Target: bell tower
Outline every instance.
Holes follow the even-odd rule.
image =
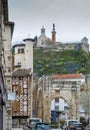
[[[41,31],[41,35],[45,35],[45,30],[44,26],[42,26]]]
[[[53,24],[52,36],[52,40],[55,44],[56,40],[56,33],[55,28],[55,24]]]

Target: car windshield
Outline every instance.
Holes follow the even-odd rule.
[[[31,125],[32,124],[36,124],[34,123],[40,122],[40,121],[36,119],[37,120],[30,120]]]
[[[74,126],[77,127],[82,127],[82,124],[75,123],[77,124],[73,123]]]
[[[50,130],[50,126],[47,124],[37,124],[37,125],[36,129],[39,130]]]
[[[69,125],[72,125],[73,123],[77,123],[77,121],[69,121]]]

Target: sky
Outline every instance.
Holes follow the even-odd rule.
[[[56,33],[56,40],[60,42],[80,42],[83,37],[87,37],[90,44],[90,0],[8,0],[9,19],[9,21],[13,21],[15,23],[13,36],[12,41],[13,45],[15,42],[15,44],[21,41],[26,38],[33,38],[37,35],[38,36],[40,36],[41,32],[41,27],[44,26],[46,34],[47,37],[51,38],[51,33],[53,25],[53,23],[55,23]]]

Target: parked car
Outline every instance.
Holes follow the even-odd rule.
[[[49,124],[50,123],[41,122],[40,123],[36,123],[35,128],[35,130],[51,130],[51,128]]]
[[[66,120],[64,125],[63,128],[65,130],[69,130],[71,124],[72,125],[74,123],[79,123],[78,120],[74,120],[70,119],[71,120]]]
[[[41,122],[43,121],[39,118],[28,118],[27,121],[27,126],[28,128],[32,128],[33,129],[34,128],[36,123]]]
[[[70,125],[70,130],[83,130],[83,124],[81,123],[72,123],[74,124]]]

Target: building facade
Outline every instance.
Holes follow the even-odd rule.
[[[13,22],[9,22],[8,17],[8,0],[0,0],[0,118],[1,116],[0,121],[0,129],[2,130],[6,130],[6,128],[11,130],[12,126],[11,113],[10,102],[8,102],[6,96],[8,92],[8,90],[11,91],[11,41],[13,32],[14,24]],[[9,110],[7,107],[7,101],[9,104]],[[7,119],[8,117],[8,113],[10,118],[8,119]],[[7,124],[7,120],[9,121]]]
[[[43,76],[38,79],[39,78],[34,77],[33,86],[33,117],[37,117],[42,119],[43,122],[49,122],[51,121],[50,117],[51,118],[50,101],[50,85],[51,85],[49,76],[44,76],[43,74]]]
[[[52,117],[57,120],[64,119],[64,120],[69,119],[79,119],[80,117],[80,96],[82,87],[85,86],[85,76],[81,74],[63,74],[59,75],[54,75],[50,76],[52,77],[52,82],[51,97],[52,103],[51,105]],[[62,102],[62,106],[60,102],[60,100]]]
[[[11,43],[12,35],[13,31],[14,23],[10,22],[9,23],[5,25],[5,29],[6,28],[4,32],[4,36],[6,40],[2,43],[4,43],[4,47],[5,61],[5,66],[4,70],[5,74],[4,77],[6,89],[7,95],[9,94],[7,93],[12,91],[11,82],[11,78],[12,68],[11,70],[12,66],[12,62],[11,51]],[[12,128],[12,112],[11,105],[11,101],[7,101],[9,100],[7,98],[6,106],[7,110],[6,117],[6,127],[10,129]]]
[[[60,50],[78,50],[82,49],[83,50],[88,54],[89,54],[89,46],[88,39],[86,37],[82,38],[80,42],[68,42],[62,43],[60,40],[60,42],[56,40],[56,35],[55,24],[53,24],[53,26],[51,34],[51,38],[48,38],[45,34],[45,30],[44,26],[42,26],[41,31],[41,35],[38,37],[37,38],[35,45],[35,47],[44,48],[54,48]]]
[[[26,121],[28,117],[32,117],[32,101],[33,97],[32,93],[33,89],[33,41],[34,43],[33,39],[27,38],[29,39],[24,39],[22,44],[17,44],[12,47],[12,57],[13,61],[12,66],[13,71],[12,76],[12,92],[15,92],[16,94],[16,100],[12,102],[12,113],[13,127],[18,127],[18,128],[22,126],[23,127],[26,123]]]
[[[21,68],[22,69],[26,68],[27,69],[31,68],[32,72],[33,70],[33,46],[34,40],[29,38],[27,39],[22,40],[24,41],[24,42],[20,44],[15,44],[12,48],[12,57],[13,59],[12,68],[14,71]]]
[[[36,47],[39,47],[44,48],[49,47],[52,43],[52,42],[45,34],[45,29],[43,25],[41,29],[41,34],[37,39]]]
[[[43,76],[40,78],[36,80],[34,80],[33,103],[33,110],[35,115],[34,116],[41,118],[43,121],[48,122],[54,121],[58,121],[62,119],[64,120],[69,119],[80,119],[80,96],[82,88],[85,87],[85,76],[81,74],[64,74],[62,75],[57,75],[47,76]]]
[[[88,54],[89,54],[89,45],[88,40],[85,36],[82,40],[81,38],[81,42],[75,42],[67,43],[63,43],[59,44],[59,49],[64,50],[78,50],[82,49],[83,50]]]
[[[12,101],[12,127],[15,128],[24,127],[22,126],[26,125],[26,121],[28,117],[32,117],[32,76],[31,69],[19,69],[21,70],[17,70],[13,72],[12,77],[12,92],[15,92],[16,94],[16,100],[14,101]]]

